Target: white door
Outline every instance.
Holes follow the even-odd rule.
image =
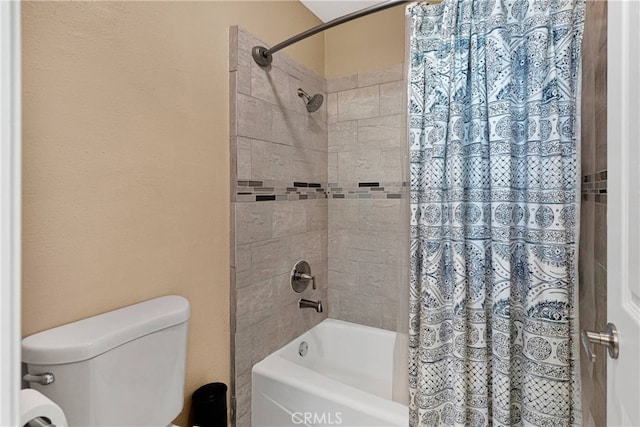
[[[19,415],[20,359],[20,171],[20,92],[20,3],[16,1],[0,1],[0,426],[18,425]]]
[[[607,360],[607,426],[640,426],[640,78],[640,2],[631,0],[608,0],[608,105],[608,132],[607,136],[608,158],[608,202],[607,218],[608,222],[607,295],[607,307],[608,321],[616,325],[619,336],[619,358]]]

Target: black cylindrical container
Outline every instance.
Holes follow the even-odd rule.
[[[206,427],[227,427],[227,409],[226,396],[227,386],[223,383],[216,382],[204,385],[197,389],[192,396],[192,414],[193,426]]]

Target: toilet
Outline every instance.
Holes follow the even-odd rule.
[[[181,411],[183,406],[188,323],[190,315],[189,303],[184,297],[172,295],[160,297],[48,330],[24,338],[22,342],[22,360],[27,366],[30,387],[39,391],[62,408],[70,426],[168,426]]]

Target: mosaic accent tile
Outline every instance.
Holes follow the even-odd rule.
[[[368,199],[372,198],[381,199],[399,199],[407,197],[407,187],[406,182],[356,182],[334,183],[318,183],[271,181],[259,181],[237,180],[236,198],[238,202],[245,202],[275,200],[287,200],[291,201],[328,198],[341,199]]]
[[[399,199],[407,197],[407,188],[406,183],[394,182],[346,182],[344,183],[329,183],[327,190],[330,198],[351,199],[366,199],[370,198],[379,199]]]
[[[236,199],[239,202],[266,201],[269,200],[289,201],[327,198],[326,188],[327,184],[317,183],[274,181],[259,181],[237,180]]]
[[[607,170],[583,176],[582,181],[581,192],[583,201],[593,201],[597,203],[607,203]]]

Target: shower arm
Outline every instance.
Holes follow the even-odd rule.
[[[252,55],[255,62],[259,65],[263,67],[270,65],[273,59],[271,55],[278,51],[302,40],[333,27],[367,15],[388,9],[399,5],[411,3],[413,1],[401,0],[391,0],[384,3],[371,6],[337,18],[309,29],[282,42],[268,49],[263,46],[255,46],[252,50]]]

